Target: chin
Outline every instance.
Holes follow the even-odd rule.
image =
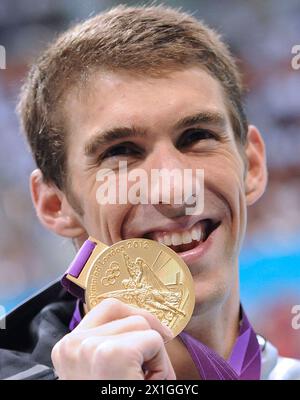
[[[198,315],[203,314],[223,304],[225,300],[230,294],[230,283],[220,277],[220,273],[216,271],[209,274],[199,274],[196,276],[194,276],[195,298],[195,306],[194,310],[193,315]],[[227,277],[228,275],[228,269],[227,272]]]

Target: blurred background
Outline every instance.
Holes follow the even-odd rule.
[[[165,1],[164,3],[190,11],[223,34],[231,49],[240,61],[248,91],[245,100],[249,120],[258,126],[265,138],[268,158],[269,182],[267,191],[261,200],[249,209],[249,224],[240,263],[242,301],[257,331],[267,337],[279,348],[281,354],[300,358],[300,331],[292,328],[292,306],[300,303],[300,70],[293,70],[291,48],[300,43],[300,0],[239,1],[235,0],[186,0],[181,1]],[[28,149],[19,129],[15,108],[18,92],[29,65],[36,56],[57,33],[67,28],[72,22],[81,20],[121,2],[115,1],[93,0],[40,0],[0,0],[0,45],[5,46],[7,68],[0,71],[0,233],[0,302],[8,311],[30,295],[62,274],[74,255],[72,245],[66,240],[53,235],[40,226],[32,206],[28,185],[28,177],[34,166]],[[124,1],[123,4],[139,4],[138,2]]]

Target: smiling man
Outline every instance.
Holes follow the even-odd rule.
[[[267,178],[264,142],[256,127],[248,124],[241,101],[241,87],[238,70],[227,48],[214,31],[186,14],[160,6],[131,8],[121,6],[77,25],[58,38],[34,65],[23,88],[19,107],[22,123],[38,167],[31,175],[31,192],[38,218],[45,227],[61,236],[72,239],[78,250],[90,235],[108,245],[130,238],[147,238],[159,241],[172,248],[185,261],[193,277],[196,300],[194,312],[182,336],[173,337],[170,331],[148,312],[112,299],[105,300],[87,313],[84,305],[68,294],[56,283],[7,316],[7,330],[1,333],[0,377],[4,378],[81,379],[300,379],[300,367],[298,361],[279,357],[274,347],[264,339],[255,335],[240,304],[239,287],[239,254],[246,229],[247,207],[256,202],[265,190]],[[115,172],[118,188],[124,177],[118,167],[121,161],[126,162],[128,170],[142,169],[148,175],[154,170],[204,170],[204,209],[200,215],[189,215],[171,199],[169,203],[149,204],[99,204],[97,197],[99,170],[109,169]],[[246,331],[250,336],[242,346]]]

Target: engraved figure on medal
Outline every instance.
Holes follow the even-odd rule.
[[[114,244],[100,254],[90,271],[87,287],[87,306],[91,308],[106,298],[116,298],[124,302],[147,310],[157,317],[161,322],[169,327],[177,335],[184,328],[191,317],[195,301],[193,279],[187,266],[177,254],[166,246],[154,241],[146,239],[128,239]]]
[[[161,322],[169,326],[178,314],[185,316],[185,312],[180,309],[183,295],[183,291],[180,287],[180,283],[175,284],[175,286],[170,289],[157,277],[155,275],[150,266],[140,257],[138,257],[134,260],[130,259],[129,254],[125,253],[123,255],[125,265],[129,274],[129,278],[123,279],[121,283],[124,289],[107,292],[99,295],[98,299],[111,297],[118,298],[126,302],[146,309],[157,316]]]

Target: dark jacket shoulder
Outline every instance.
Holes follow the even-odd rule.
[[[51,351],[56,342],[60,340],[65,334],[69,332],[69,323],[73,314],[76,300],[63,289],[59,281],[57,281],[30,298],[10,312],[4,317],[5,319],[0,326],[5,326],[5,329],[0,329],[0,379],[56,379],[51,360]]]

